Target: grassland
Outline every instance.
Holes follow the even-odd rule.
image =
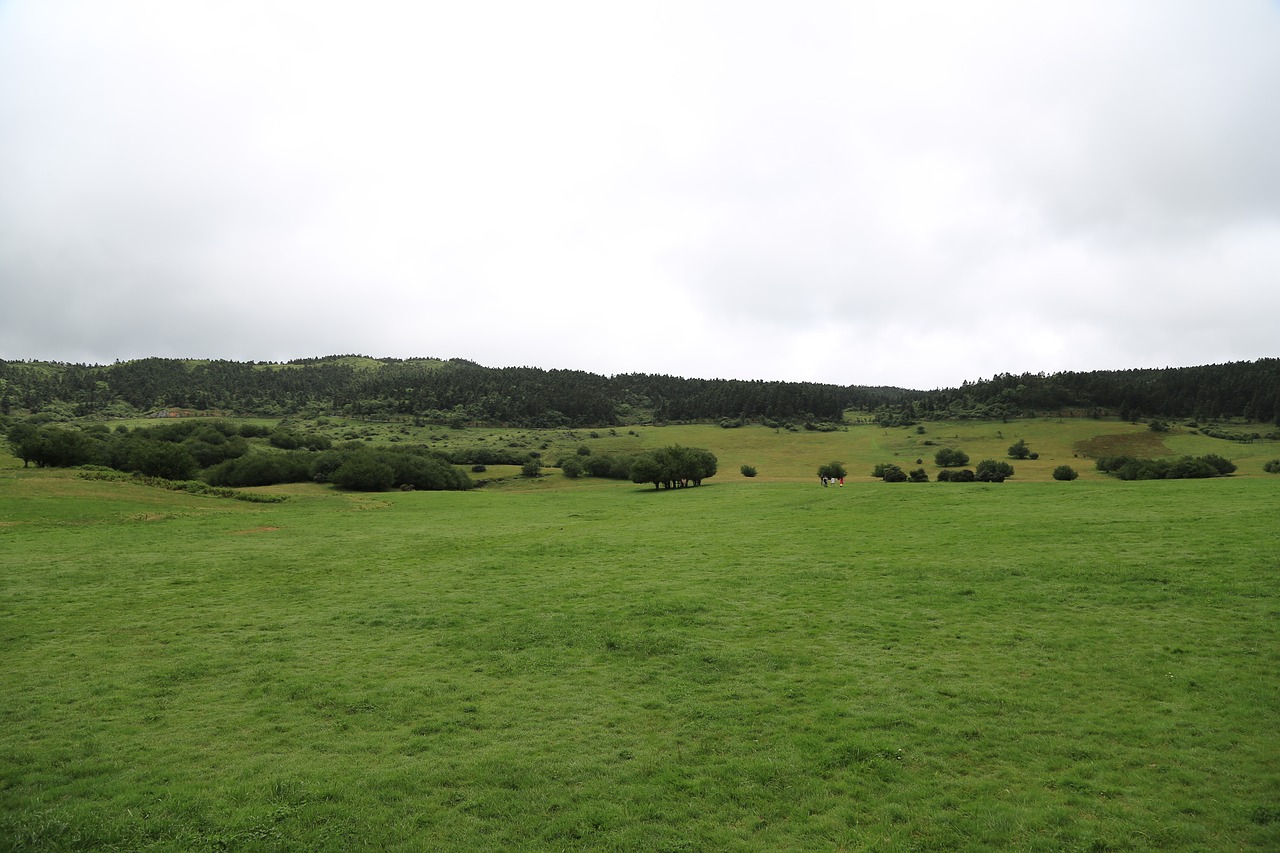
[[[1159,439],[1170,453],[1220,452],[1241,464],[1241,475],[1219,480],[1121,483],[1096,477],[1077,448],[1151,442],[1141,431],[1083,421],[812,433],[690,427],[576,434],[435,429],[440,441],[523,442],[556,454],[585,442],[599,452],[680,442],[715,449],[722,472],[702,488],[663,493],[615,481],[515,480],[468,493],[345,494],[310,485],[279,487],[291,500],[267,506],[75,478],[73,472],[0,468],[0,850],[578,850],[1172,850],[1280,849],[1280,540],[1280,477],[1259,473],[1276,445],[1228,445],[1186,432]],[[1016,437],[1026,437],[1046,471],[1016,462],[1017,479],[1000,485],[872,483],[869,464],[924,456],[926,438],[997,459]],[[843,458],[856,476],[843,488],[816,485],[816,463]],[[1082,479],[1054,483],[1046,470],[1076,459]],[[744,461],[761,469],[754,481],[736,474]]]
[[[376,443],[424,444],[442,450],[485,447],[539,452],[548,465],[583,446],[593,453],[623,454],[674,444],[712,448],[719,458],[719,481],[737,477],[743,463],[758,468],[758,482],[816,482],[817,466],[835,460],[846,462],[852,482],[876,482],[870,473],[877,462],[892,462],[907,470],[922,466],[933,480],[939,470],[932,458],[941,447],[956,447],[969,454],[973,464],[985,458],[1006,459],[1008,447],[1021,437],[1040,458],[1012,461],[1018,482],[1051,481],[1053,468],[1063,464],[1072,466],[1084,480],[1106,480],[1094,469],[1092,456],[1126,454],[1154,457],[1216,453],[1237,462],[1239,477],[1268,477],[1261,468],[1268,459],[1280,458],[1280,441],[1259,441],[1245,444],[1207,437],[1194,428],[1176,425],[1169,433],[1154,433],[1144,424],[1088,419],[1027,419],[1006,423],[979,421],[937,422],[903,428],[852,426],[832,432],[776,429],[754,425],[728,429],[704,424],[621,427],[614,429],[540,430],[512,428],[450,428],[325,418],[291,422],[294,428],[322,433],[337,441],[361,440]],[[1235,426],[1235,430],[1266,431],[1275,427]],[[519,468],[499,469],[504,477]],[[142,420],[125,422],[133,426],[149,423]]]

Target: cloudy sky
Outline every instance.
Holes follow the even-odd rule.
[[[1001,373],[1181,366],[1280,356],[1280,1],[1206,0],[654,2],[326,2],[315,0],[0,0],[0,358],[103,363],[147,356],[276,360],[341,353],[468,358],[481,364],[940,388]]]

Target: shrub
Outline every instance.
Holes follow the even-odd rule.
[[[751,478],[757,476],[757,470],[754,466],[743,464],[740,469],[743,476]]]
[[[841,462],[833,461],[820,466],[817,472],[819,477],[824,477],[829,480],[834,479],[841,479],[847,476],[847,470]]]
[[[1215,469],[1218,475],[1225,475],[1233,473],[1237,470],[1237,466],[1232,462],[1216,454],[1209,454],[1200,458]]]
[[[1125,456],[1101,457],[1095,463],[1099,470],[1123,480],[1179,479],[1190,478],[1204,478],[1221,476],[1236,470],[1235,464],[1215,454],[1202,457],[1184,456],[1174,460],[1163,459],[1153,460]]]
[[[563,475],[571,479],[579,478],[584,473],[584,466],[578,458],[574,457],[570,457],[563,460],[560,467]]]
[[[540,463],[535,459],[531,459],[523,464],[521,471],[523,476],[527,478],[535,478],[540,475],[541,467]]]
[[[1013,476],[1014,470],[1009,463],[997,460],[987,459],[977,464],[975,471],[975,479],[984,482],[1002,482],[1006,479]]]
[[[940,467],[958,467],[968,464],[969,460],[969,455],[960,450],[952,448],[943,448],[935,453],[935,464]]]
[[[379,453],[375,456],[379,461],[391,467],[393,474],[392,486],[407,487],[428,490],[467,490],[473,485],[469,477],[439,457],[406,449]]]
[[[1280,459],[1276,459],[1266,462],[1263,467],[1263,470],[1268,473],[1280,473]]]
[[[898,465],[891,463],[879,463],[873,467],[872,476],[879,478],[887,482],[902,482],[906,480],[907,476]]]
[[[172,480],[190,480],[199,468],[194,456],[183,445],[162,441],[141,441],[134,445],[128,460],[130,470],[149,476],[160,477]]]
[[[389,465],[380,461],[371,453],[353,453],[333,472],[333,482],[340,488],[358,491],[384,491],[391,488],[395,480],[395,470]]]
[[[314,475],[306,452],[264,453],[259,452],[225,461],[209,469],[204,476],[210,485],[237,487],[270,485],[288,482],[305,482],[313,479]]]
[[[1052,475],[1055,480],[1064,481],[1071,481],[1078,478],[1078,473],[1071,467],[1067,465],[1060,465],[1053,470]]]
[[[304,444],[302,436],[295,432],[284,428],[278,428],[269,434],[268,440],[270,444],[278,448],[288,450],[296,449]]]
[[[966,469],[958,470],[943,470],[938,473],[937,478],[938,482],[973,482],[975,478],[974,470]]]
[[[1030,450],[1025,440],[1020,438],[1012,445],[1008,449],[1007,453],[1010,458],[1021,459],[1027,458],[1030,454]]]
[[[911,482],[928,482],[929,477],[926,471],[922,468],[918,468],[911,471],[909,475]]]
[[[532,457],[529,453],[523,453],[497,448],[475,447],[453,450],[444,455],[454,464],[467,465],[522,465]]]

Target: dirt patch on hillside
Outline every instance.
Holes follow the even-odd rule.
[[[276,531],[282,528],[275,526],[261,526],[259,527],[229,532],[233,535],[244,535]]]
[[[1127,455],[1142,458],[1157,458],[1170,455],[1171,451],[1164,443],[1162,435],[1154,432],[1134,432],[1136,433],[1102,435],[1074,443],[1073,450],[1082,456],[1091,457]]]

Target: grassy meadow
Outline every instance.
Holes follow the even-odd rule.
[[[470,492],[343,493],[312,484],[268,488],[291,499],[264,505],[77,477],[0,458],[0,850],[1280,850],[1280,476],[1261,473],[1280,443],[1230,444],[1180,430],[1162,437],[1126,423],[1046,420],[813,433],[692,426],[591,431],[457,430],[327,422],[333,432],[370,430],[369,441],[483,442],[539,448],[549,461],[584,444],[599,453],[680,443],[714,450],[721,472],[700,488],[672,491],[563,476],[502,480]],[[868,476],[876,461],[911,467],[944,445],[996,459],[1020,436],[1042,455],[1004,484],[884,484]],[[1230,478],[1122,483],[1098,475],[1080,454],[1146,446],[1162,455],[1220,453],[1241,466]],[[816,465],[842,459],[852,475],[844,488],[819,486]],[[1065,462],[1082,474],[1074,483],[1053,482],[1048,472]]]

